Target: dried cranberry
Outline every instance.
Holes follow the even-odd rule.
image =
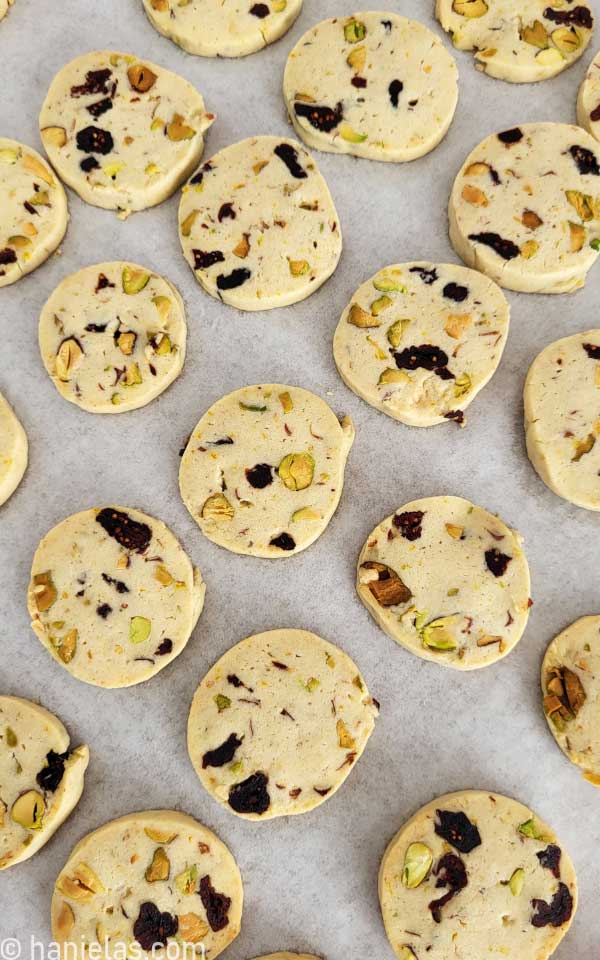
[[[398,79],[393,79],[389,85],[388,90],[390,101],[393,107],[397,109],[400,95],[403,90],[403,83]]]
[[[424,515],[424,511],[411,511],[399,515],[395,515],[393,519],[394,526],[400,530],[402,537],[410,541],[414,541],[420,538],[422,534],[422,522]]]
[[[591,359],[600,360],[600,345],[588,343],[583,344],[583,348]]]
[[[435,867],[434,875],[438,877],[436,884],[436,888],[450,887],[449,891],[442,897],[429,903],[428,906],[436,923],[440,923],[442,918],[441,910],[454,896],[468,885],[468,879],[465,865],[461,859],[455,855],[450,853],[442,857]]]
[[[99,616],[103,619],[107,619],[107,618],[112,611],[112,607],[107,603],[103,603],[98,606],[96,611]]]
[[[594,122],[600,121],[600,102],[597,107],[590,113],[590,119]]]
[[[473,824],[463,812],[436,810],[440,822],[434,825],[435,833],[444,839],[461,853],[469,853],[481,844],[481,838],[477,826]]]
[[[152,538],[152,531],[148,525],[134,520],[124,512],[111,508],[104,508],[96,515],[96,520],[110,536],[114,538],[119,544],[127,549],[142,553],[147,549]]]
[[[118,594],[122,594],[129,593],[129,589],[127,585],[122,581],[115,578],[105,573],[102,573],[102,579],[108,584],[114,587]]]
[[[245,473],[248,481],[251,486],[256,489],[263,489],[273,482],[272,467],[268,464],[262,463],[256,465],[250,469],[246,469]]]
[[[221,205],[218,214],[218,221],[221,222],[225,219],[236,219],[236,214],[233,208],[232,203],[228,202]]]
[[[145,902],[140,905],[139,915],[134,924],[133,931],[135,938],[143,949],[149,951],[156,946],[165,946],[168,937],[175,936],[178,930],[178,918],[166,912],[161,913],[154,903]]]
[[[531,921],[532,925],[537,928],[541,928],[550,925],[556,928],[569,921],[572,915],[573,907],[573,898],[567,886],[561,882],[550,904],[540,899],[532,899],[532,905],[535,911]]]
[[[285,551],[290,551],[295,550],[296,544],[293,538],[288,533],[284,532],[279,535],[271,539],[269,545],[273,546]]]
[[[453,410],[455,411],[450,411],[444,414],[444,418],[456,422],[460,427],[464,422],[465,418],[464,411],[460,410]]]
[[[230,787],[228,800],[229,804],[235,812],[243,814],[264,814],[270,807],[270,797],[268,791],[268,776],[260,770],[250,776],[245,780]]]
[[[520,249],[512,240],[503,239],[499,234],[491,232],[481,232],[483,233],[469,235],[469,239],[473,241],[489,247],[495,251],[500,256],[507,261],[520,256]]]
[[[367,81],[365,77],[355,76],[351,78],[351,83],[355,88],[362,89],[367,87]]]
[[[221,767],[232,760],[236,751],[243,741],[233,732],[220,746],[212,750],[206,752],[203,757],[202,764],[203,769],[210,767]]]
[[[114,141],[111,133],[100,128],[92,126],[88,126],[77,133],[76,138],[77,146],[80,151],[87,153],[97,153],[103,155],[110,153],[114,147]]]
[[[106,331],[108,324],[104,324],[88,323],[84,328],[86,332],[97,333],[103,333]]]
[[[280,143],[274,150],[275,155],[284,163],[293,177],[297,179],[304,179],[308,176],[306,172],[298,162],[298,152],[291,144],[285,143]]]
[[[593,19],[589,9],[582,6],[578,6],[568,11],[557,11],[550,7],[545,9],[543,15],[545,18],[559,24],[569,24],[589,29],[593,29]]]
[[[403,351],[394,353],[396,364],[399,369],[405,369],[414,370],[421,368],[432,371],[438,368],[446,366],[449,360],[448,355],[440,348],[427,344],[419,346],[412,346],[404,349]]]
[[[54,750],[50,750],[46,756],[47,765],[37,774],[36,780],[39,786],[44,790],[52,792],[56,790],[63,778],[65,763],[69,756],[68,751],[61,754],[56,753]]]
[[[542,867],[551,871],[554,876],[558,879],[560,879],[560,870],[561,850],[557,845],[551,844],[545,850],[539,851],[536,855]]]
[[[103,273],[99,273],[97,283],[95,289],[96,293],[103,289],[108,288],[115,288],[115,283],[110,281]]]
[[[263,3],[256,3],[251,7],[249,13],[260,19],[263,19],[269,16],[270,11],[267,5]]]
[[[434,268],[429,269],[417,266],[410,268],[409,273],[418,273],[420,276],[422,281],[427,285],[431,285],[438,280],[437,270]]]
[[[590,149],[582,147],[578,145],[573,145],[569,151],[575,162],[581,175],[588,175],[600,176],[600,167],[597,159],[595,155]]]
[[[16,254],[14,250],[10,248],[6,248],[0,251],[0,265],[6,265],[11,264],[17,262],[17,258]]]
[[[488,569],[492,572],[495,577],[500,577],[505,573],[512,558],[502,553],[496,548],[491,548],[485,552],[485,559]]]
[[[164,638],[159,645],[155,651],[155,655],[159,656],[163,656],[168,654],[172,652],[173,646],[173,641],[168,638]]]
[[[107,68],[87,72],[84,84],[71,87],[71,97],[78,97],[83,95],[104,94],[108,92],[107,84],[113,72]]]
[[[227,677],[227,681],[236,688],[239,688],[244,686],[243,682],[234,674],[229,674]]]
[[[83,159],[80,163],[80,168],[86,173],[88,173],[95,169],[99,168],[100,164],[96,158],[92,156],[90,156]]]
[[[338,102],[335,108],[324,106],[314,105],[300,101],[294,103],[294,109],[297,116],[307,119],[311,125],[316,129],[323,132],[329,132],[339,125],[343,117],[342,103]]]
[[[217,288],[220,290],[228,290],[236,288],[242,285],[250,279],[251,275],[251,271],[246,268],[238,268],[233,270],[229,275],[222,274],[217,277]]]
[[[225,258],[223,253],[217,250],[213,251],[202,251],[197,249],[193,249],[192,252],[194,259],[194,270],[204,270],[217,263],[224,262]]]
[[[111,98],[105,98],[92,104],[87,107],[88,112],[96,119],[113,108],[113,104]]]
[[[520,142],[523,137],[523,132],[518,128],[513,128],[498,134],[498,139],[505,144],[514,144]]]
[[[200,881],[199,892],[211,929],[215,932],[222,930],[229,924],[228,913],[231,906],[231,899],[224,894],[217,892],[213,887],[209,876],[205,875]]]
[[[443,296],[455,302],[463,302],[469,296],[469,291],[467,287],[451,282],[443,288]]]

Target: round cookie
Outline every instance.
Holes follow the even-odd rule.
[[[553,5],[546,0],[436,0],[436,16],[445,31],[450,34],[456,49],[474,51],[477,69],[499,79],[517,83],[536,82],[556,76],[580,58],[585,51],[591,39],[594,22],[590,5],[586,1],[570,6],[559,0]]]
[[[62,396],[87,411],[97,413],[120,413],[144,406],[165,390],[181,372],[186,354],[186,332],[185,309],[180,294],[168,280],[139,265],[119,261],[99,264],[85,268],[65,278],[53,292],[42,310],[39,328],[40,351],[47,371]]]
[[[418,656],[460,670],[472,670],[487,666],[506,656],[518,642],[525,630],[531,605],[529,568],[521,547],[522,538],[497,517],[459,497],[437,496],[411,502],[383,521],[369,536],[360,554],[357,573],[357,589],[360,598],[380,627],[396,642]]]
[[[333,348],[335,361],[344,382],[371,406],[408,425],[429,426],[449,420],[464,424],[464,410],[492,377],[500,361],[508,333],[510,308],[499,287],[480,273],[456,265],[420,262],[390,265],[360,286],[342,315],[334,336]]]
[[[412,960],[426,956],[427,960],[446,960],[450,957],[479,958],[494,954],[526,960],[547,960],[568,931],[577,907],[577,883],[573,864],[550,829],[524,805],[507,797],[483,791],[467,790],[437,798],[419,810],[391,841],[382,860],[379,876],[379,898],[387,935],[398,960]]]
[[[592,134],[596,140],[600,140],[600,51],[591,63],[588,72],[579,89],[577,105],[577,116],[578,124]]]
[[[182,652],[202,610],[205,588],[200,574],[172,533],[162,522],[133,509],[113,506],[89,510],[70,516],[53,528],[42,540],[34,556],[28,593],[28,606],[34,632],[53,657],[74,677],[97,686],[111,688],[130,686],[145,681],[156,674]]]
[[[330,192],[311,155],[297,141],[268,136],[247,139],[221,150],[198,170],[183,190],[179,211],[179,233],[183,252],[197,280],[209,295],[242,310],[255,311],[290,305],[313,294],[335,271],[341,254],[342,239],[338,216]]]
[[[537,293],[565,293],[583,287],[588,271],[597,258],[600,241],[600,149],[597,142],[579,127],[554,123],[530,123],[488,137],[470,154],[455,181],[449,204],[450,238],[455,250],[468,266],[478,269],[509,290]]]
[[[254,3],[250,0],[188,0],[184,4],[171,0],[143,0],[144,7],[150,21],[159,32],[176,43],[189,53],[209,57],[241,57],[251,54],[276,41],[288,31],[298,17],[302,7],[302,0],[270,0]]]
[[[208,793],[228,810],[246,819],[263,820],[311,811],[337,791],[366,747],[379,710],[355,664],[343,651],[306,630],[278,629],[252,636],[231,648],[204,677],[194,696],[188,722],[188,750],[197,775]]]
[[[12,284],[44,263],[60,244],[66,232],[69,216],[65,191],[49,166],[36,151],[16,141],[0,137],[0,287]]]
[[[600,330],[591,330],[559,340],[546,347],[533,362],[526,379],[524,394],[526,441],[528,455],[539,476],[553,492],[578,506],[591,510],[600,511],[600,443],[596,442],[600,434]]]
[[[452,121],[458,100],[458,71],[454,60],[434,33],[422,24],[390,12],[369,11],[323,21],[307,32],[290,53],[284,75],[284,96],[290,118],[298,134],[308,146],[327,152],[342,153],[376,160],[400,162],[413,160],[433,150],[444,137]]]
[[[139,956],[166,955],[173,960],[193,956],[196,945],[212,958],[217,957],[237,936],[240,930],[243,900],[243,891],[240,872],[230,851],[214,833],[188,815],[173,811],[162,810],[134,813],[108,823],[87,835],[75,847],[56,881],[51,908],[53,940],[68,949],[69,957],[88,957],[88,947],[105,948],[101,956],[118,957],[130,955],[132,949]]]
[[[169,197],[197,165],[203,153],[203,135],[214,120],[214,115],[206,112],[202,96],[188,81],[163,67],[127,54],[104,51],[97,51],[80,56],[62,68],[52,81],[39,117],[41,137],[47,152],[62,179],[87,202],[99,207],[120,211],[121,216],[156,205]]]
[[[6,399],[0,393],[0,506],[7,501],[20,483],[26,469],[28,461],[28,441],[24,430]]]
[[[9,7],[14,3],[14,0],[0,0],[0,20],[5,16],[8,11]]]
[[[354,439],[354,426],[347,416],[340,422],[328,405],[317,396],[303,389],[279,384],[267,384],[245,387],[221,398],[204,414],[191,435],[181,461],[179,480],[181,495],[192,516],[209,539],[232,552],[268,558],[282,558],[305,549],[323,533],[337,508],[342,492],[346,460]]]
[[[72,812],[81,797],[90,754],[86,745],[70,750],[70,735],[59,719],[39,705],[17,697],[0,696],[0,870],[28,859],[40,850]]]

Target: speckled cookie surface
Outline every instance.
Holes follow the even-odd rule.
[[[455,180],[449,204],[450,238],[454,248],[468,266],[478,269],[507,289],[537,293],[569,293],[584,285],[588,271],[598,256],[597,246],[600,241],[600,149],[597,142],[585,131],[575,126],[553,123],[531,123],[490,136],[472,151]]]
[[[188,0],[183,4],[174,0],[143,0],[145,10],[150,20],[158,31],[190,53],[202,56],[241,57],[255,52],[281,38],[294,23],[302,8],[302,0],[267,0],[261,3],[250,0]]]
[[[379,876],[379,896],[386,932],[398,960],[447,960],[452,956],[473,960],[495,955],[511,960],[547,960],[568,931],[577,907],[577,884],[573,864],[551,829],[523,804],[498,794],[468,790],[440,797],[420,809],[391,841],[383,858]]]
[[[28,441],[24,430],[7,400],[0,393],[0,506],[7,501],[19,484],[27,467],[28,457]]]
[[[475,51],[478,69],[498,79],[519,83],[540,81],[557,75],[575,62],[585,51],[591,38],[594,21],[590,4],[563,0],[550,4],[546,0],[451,0],[436,0],[436,15],[442,26],[451,36],[454,46],[459,49]]]
[[[587,74],[580,87],[577,105],[577,118],[579,125],[588,131],[596,140],[600,140],[600,51],[595,57],[590,66]]]
[[[242,388],[220,399],[204,414],[191,435],[181,462],[179,481],[183,501],[205,535],[214,542],[234,552],[269,558],[281,558],[303,550],[322,534],[335,512],[342,492],[346,460],[354,438],[354,429],[349,417],[339,421],[329,406],[317,396],[300,388],[278,384],[266,384]]]
[[[85,773],[89,759],[89,751],[85,745],[71,750],[69,734],[59,719],[39,705],[17,697],[0,696],[0,870],[30,858],[46,843],[74,809],[82,793]]]
[[[284,78],[284,96],[290,117],[299,136],[311,147],[329,152],[344,153],[377,160],[401,162],[415,159],[434,149],[445,135],[453,119],[458,97],[458,74],[455,62],[436,35],[423,25],[388,11],[369,11],[321,22],[306,33],[292,50],[287,62]]]
[[[529,569],[521,544],[521,537],[497,517],[461,498],[440,496],[414,501],[405,505],[374,529],[360,554],[357,573],[357,589],[360,598],[381,628],[395,641],[420,657],[460,670],[472,670],[490,665],[508,654],[523,634],[531,606]]]
[[[500,362],[509,328],[509,306],[499,287],[481,274],[455,265],[420,262],[391,265],[380,271],[358,289],[342,315],[334,337],[334,357],[343,380],[356,393],[374,407],[409,425],[428,426],[450,420],[463,424],[465,409],[490,379]]]
[[[183,301],[175,287],[167,280],[143,266],[119,261],[90,266],[64,279],[50,296],[41,313],[39,329],[40,350],[45,367],[57,389],[64,398],[90,412],[119,413],[142,407],[164,391],[182,371],[186,350],[186,325]]]
[[[243,310],[261,310],[288,305],[304,299],[319,288],[336,269],[342,251],[342,239],[338,216],[330,192],[312,156],[294,140],[263,136],[245,140],[221,150],[199,169],[183,190],[179,211],[179,232],[183,252],[197,280],[210,295]]]
[[[73,676],[88,683],[104,687],[123,687],[139,683],[155,675],[183,650],[202,610],[205,588],[201,577],[172,533],[162,522],[133,509],[113,506],[89,510],[70,516],[52,529],[42,540],[34,556],[28,595],[28,606],[34,632],[53,657]]]
[[[194,768],[206,790],[231,812],[246,818],[258,820],[308,812],[325,801],[342,785],[365,748],[379,712],[355,663],[339,648],[306,631],[282,628],[253,636],[232,647],[207,674],[195,693],[188,721],[188,747]]]
[[[73,957],[88,957],[86,945],[99,951],[99,955],[110,959],[132,954],[170,958],[189,957],[205,949],[207,957],[216,957],[235,939],[240,930],[243,900],[242,883],[238,867],[230,851],[215,834],[191,817],[175,811],[160,810],[135,813],[108,823],[84,837],[75,847],[56,881],[51,908],[53,938]]]
[[[60,177],[87,202],[103,208],[118,210],[122,216],[156,205],[170,196],[200,161],[204,144],[203,134],[214,120],[214,115],[206,112],[202,96],[187,80],[163,67],[127,54],[99,50],[80,56],[61,69],[52,82],[39,117],[42,142]]]

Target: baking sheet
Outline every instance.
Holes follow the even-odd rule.
[[[74,743],[88,742],[92,755],[84,796],[72,817],[35,858],[0,875],[0,935],[50,941],[49,907],[54,880],[77,839],[107,820],[141,808],[173,807],[190,813],[218,832],[240,862],[246,897],[242,934],[225,955],[238,960],[281,949],[307,951],[334,960],[356,957],[394,958],[380,919],[377,894],[378,863],[390,837],[417,807],[439,794],[472,786],[520,798],[552,824],[577,865],[581,897],[579,913],[556,959],[599,956],[600,795],[559,752],[542,715],[538,676],[543,651],[553,636],[581,614],[598,613],[598,516],[562,502],[540,482],[526,458],[522,426],[522,385],[529,364],[545,343],[597,324],[599,266],[578,294],[555,297],[508,294],[513,310],[510,338],[500,370],[470,409],[465,431],[449,424],[423,430],[406,428],[367,406],[343,386],[334,366],[330,344],[339,315],[357,285],[387,263],[419,259],[456,260],[447,239],[446,204],[454,175],[469,151],[487,134],[535,119],[575,122],[576,91],[592,55],[592,49],[574,67],[550,82],[516,88],[476,73],[470,54],[457,54],[462,85],[457,116],[445,142],[427,157],[408,165],[390,165],[320,154],[316,156],[336,200],[345,238],[344,256],[334,277],[311,298],[291,308],[256,314],[239,313],[203,295],[183,258],[177,238],[177,197],[126,222],[85,204],[69,191],[71,223],[59,256],[0,295],[0,386],[17,410],[30,438],[30,465],[23,484],[0,512],[0,690],[41,701],[67,723]],[[383,709],[367,751],[338,795],[310,815],[260,824],[242,822],[209,799],[197,780],[187,756],[185,736],[188,706],[200,677],[229,646],[253,632],[281,626],[305,627],[340,645],[355,658]],[[80,684],[54,663],[30,630],[25,599],[31,557],[42,534],[72,511],[115,502],[138,507],[168,522],[208,581],[205,610],[185,652],[151,682],[128,690],[106,691]],[[215,399],[239,386],[263,381],[287,382],[312,389],[354,420],[357,431],[340,508],[325,534],[307,552],[279,563],[233,556],[204,539],[177,494],[178,450],[200,416]],[[532,572],[535,604],[524,639],[508,658],[492,667],[466,676],[426,663],[400,649],[377,628],[354,594],[354,564],[365,537],[379,521],[409,499],[441,493],[459,494],[483,505],[523,532]],[[153,31],[138,0],[18,0],[0,27],[0,133],[39,148],[37,114],[50,80],[67,59],[94,48],[122,49],[163,64],[195,83],[219,118],[209,133],[206,155],[253,133],[290,134],[280,90],[286,54],[306,29],[325,15],[354,13],[352,0],[323,3],[306,0],[300,20],[281,42],[250,58],[232,61],[192,58]],[[43,369],[37,346],[38,312],[55,285],[68,273],[95,261],[127,259],[147,265],[175,281],[186,301],[189,325],[188,356],[183,374],[167,393],[142,410],[112,417],[88,415],[60,398]],[[437,31],[430,0],[405,0],[388,8],[423,21]]]

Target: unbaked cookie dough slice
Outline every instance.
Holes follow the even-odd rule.
[[[210,295],[242,310],[255,311],[290,305],[313,294],[335,271],[342,251],[342,239],[338,216],[330,192],[311,155],[297,141],[268,136],[246,139],[224,149],[215,155],[197,171],[183,190],[179,211],[179,235],[184,254],[197,280]]]
[[[468,266],[478,269],[507,289],[536,293],[567,293],[582,287],[600,249],[600,146],[589,134],[577,126],[553,123],[532,123],[501,132],[486,139],[470,154],[455,181],[449,204],[450,238],[455,250]]]
[[[525,630],[531,605],[529,568],[521,546],[522,538],[496,516],[462,498],[441,496],[409,502],[381,523],[370,535],[360,554],[357,573],[357,589],[360,598],[380,627],[396,642],[418,656],[460,670],[471,670],[487,666],[506,656],[517,643]]]
[[[27,467],[28,459],[28,440],[24,430],[11,407],[0,393],[0,506],[6,502],[19,485]]]
[[[110,822],[90,833],[76,845],[56,881],[51,909],[53,939],[65,949],[65,955],[85,959],[93,947],[108,958],[136,955],[168,956],[172,960],[194,956],[194,952],[211,958],[218,957],[240,932],[243,898],[241,875],[231,852],[215,834],[191,817],[175,811],[160,810],[135,813]]]
[[[585,78],[580,87],[577,104],[577,118],[579,125],[592,134],[596,140],[600,140],[600,51],[592,62]]]
[[[386,932],[398,960],[447,960],[451,956],[475,960],[495,954],[516,960],[548,960],[568,930],[577,907],[577,882],[572,861],[551,830],[524,805],[512,799],[485,791],[468,790],[442,796],[423,807],[407,822],[389,844],[381,864],[379,876],[379,897]]]
[[[323,533],[337,508],[343,488],[345,464],[354,439],[354,427],[349,417],[340,422],[327,403],[304,389],[278,384],[247,386],[227,395],[215,403],[199,421],[188,442],[181,463],[179,478],[181,495],[192,516],[209,539],[232,552],[268,558],[282,558],[305,549]]]
[[[424,25],[389,12],[370,11],[323,21],[307,32],[293,49],[288,59],[284,77],[284,96],[290,117],[299,136],[311,147],[328,152],[351,154],[375,160],[400,162],[413,160],[433,150],[444,137],[452,121],[458,100],[458,71],[454,60],[437,37]]]
[[[96,206],[120,211],[121,216],[153,206],[168,198],[197,165],[203,153],[204,133],[216,118],[206,111],[202,96],[187,80],[163,67],[127,54],[99,50],[81,56],[61,69],[52,82],[41,111],[39,120],[42,140],[49,156],[63,180],[87,202]]]
[[[255,52],[279,39],[288,31],[298,17],[302,7],[302,0],[267,0],[261,3],[249,0],[186,0],[183,4],[178,0],[142,0],[149,19],[158,31],[192,54],[209,57],[242,57]]]
[[[196,772],[207,792],[231,812],[248,819],[259,820],[308,812],[323,803],[342,785],[365,748],[378,714],[378,704],[371,698],[357,666],[343,651],[312,633],[303,630],[279,629],[249,637],[229,650],[206,675],[194,695],[188,722],[188,749]]]
[[[97,686],[112,688],[129,686],[145,681],[156,674],[182,652],[200,615],[204,600],[205,586],[200,575],[175,537],[163,523],[136,510],[111,506],[86,511],[70,516],[52,529],[42,540],[34,556],[28,595],[28,606],[34,632],[53,657],[74,677]]]
[[[581,57],[590,42],[594,23],[591,7],[588,3],[559,0],[553,4],[545,0],[436,0],[436,15],[443,28],[450,34],[456,49],[474,51],[478,69],[496,78],[517,83],[534,82],[550,78],[560,73]]]
[[[64,398],[90,412],[101,413],[119,413],[142,407],[159,395],[176,379],[183,367],[186,349],[186,331],[185,310],[181,296],[169,281],[142,266],[125,262],[109,262],[87,267],[67,277],[54,291],[42,310],[39,328],[39,345],[44,364],[57,389]]]
[[[28,859],[40,850],[72,812],[81,797],[90,754],[86,745],[70,750],[70,736],[61,721],[39,705],[17,697],[0,696],[0,870]]]
[[[456,265],[419,262],[391,265],[380,271],[357,290],[341,318],[335,333],[333,347],[336,364],[344,382],[369,404],[407,425],[428,426],[450,420],[464,424],[464,410],[492,377],[500,361],[508,333],[510,308],[499,287],[480,273]]]

